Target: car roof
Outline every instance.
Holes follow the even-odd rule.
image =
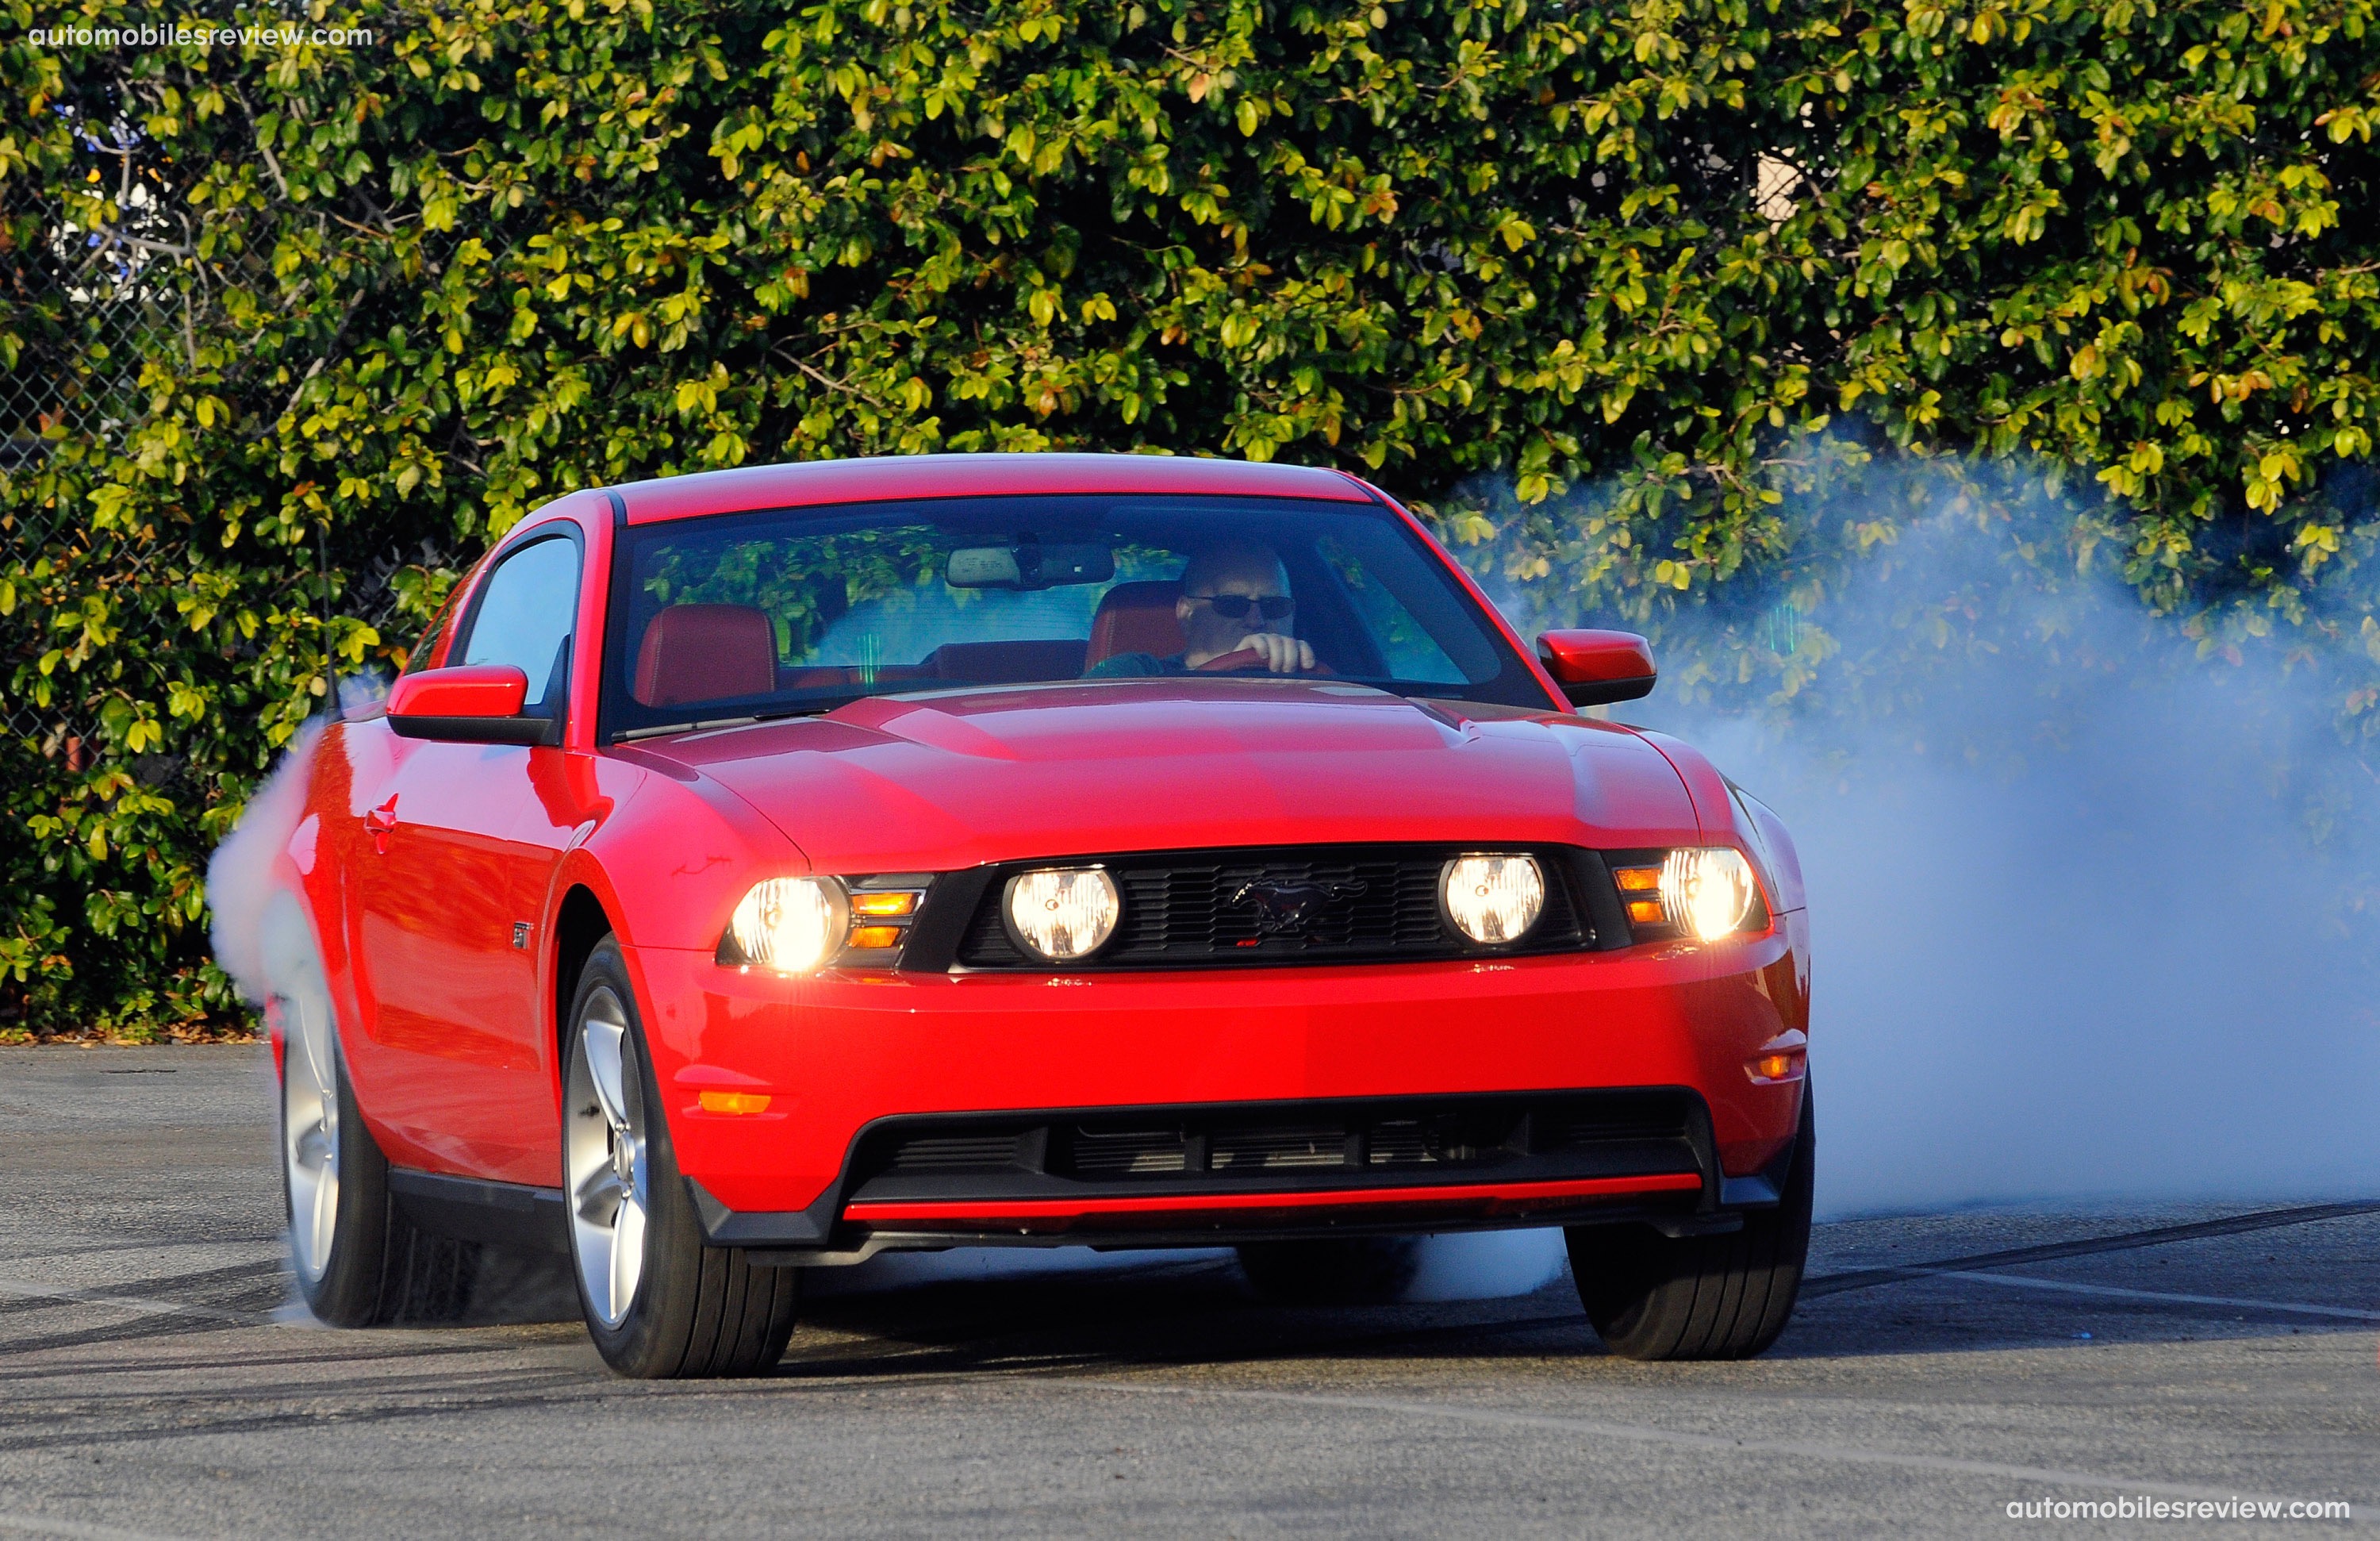
[[[1376,497],[1363,482],[1336,469],[1165,455],[1024,453],[1010,454],[900,455],[817,461],[701,472],[612,487],[632,525],[735,512],[899,499],[1082,493],[1272,496],[1370,504]]]

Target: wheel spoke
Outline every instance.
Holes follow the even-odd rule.
[[[300,1133],[296,1139],[296,1157],[300,1166],[310,1171],[328,1171],[334,1158],[335,1146],[334,1137],[319,1119]]]
[[[326,1110],[336,1108],[336,1075],[334,1046],[331,1042],[327,1014],[314,1000],[291,1000],[289,1016],[294,1017],[298,1054],[287,1057],[301,1058],[316,1092],[321,1096]]]
[[[607,1166],[589,1175],[578,1187],[574,1196],[577,1215],[582,1219],[598,1226],[611,1226],[629,1191],[616,1174]]]
[[[584,1027],[588,1063],[596,1096],[606,1121],[615,1132],[626,1133],[629,1123],[625,1085],[624,1044],[625,1025],[600,1020],[590,1012]]]
[[[309,1217],[312,1231],[312,1256],[318,1260],[328,1260],[334,1244],[337,1216],[338,1184],[334,1171],[327,1170],[319,1176],[314,1187],[312,1214]]]
[[[640,1201],[631,1193],[624,1193],[615,1220],[611,1265],[611,1301],[613,1311],[623,1312],[635,1294],[641,1270],[646,1216]]]

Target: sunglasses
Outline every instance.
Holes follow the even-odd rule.
[[[1268,620],[1281,620],[1293,613],[1295,602],[1292,596],[1271,595],[1257,597],[1232,594],[1191,595],[1186,597],[1210,604],[1216,613],[1228,620],[1238,621],[1247,619],[1253,610]]]

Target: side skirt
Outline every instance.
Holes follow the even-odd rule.
[[[567,1256],[569,1253],[566,1202],[561,1190],[459,1177],[392,1167],[389,1176],[390,1189],[408,1217],[422,1229],[438,1235]]]

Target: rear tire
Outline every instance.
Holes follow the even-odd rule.
[[[678,1168],[633,993],[618,944],[608,936],[590,953],[577,986],[566,1037],[563,1155],[576,1282],[589,1333],[606,1362],[622,1376],[641,1378],[734,1377],[765,1373],[781,1358],[795,1323],[799,1274],[794,1269],[754,1266],[741,1249],[709,1246]]]
[[[1400,1298],[1418,1272],[1420,1255],[1419,1238],[1408,1236],[1368,1236],[1246,1243],[1236,1248],[1243,1269],[1260,1295],[1272,1303],[1302,1304],[1358,1304],[1385,1303]]]
[[[326,981],[310,926],[296,898],[284,894],[269,908],[264,925],[268,1026],[280,1044],[280,1130],[285,1209],[290,1226],[293,1270],[310,1311],[327,1325],[356,1329],[404,1320],[427,1323],[455,1320],[468,1309],[480,1261],[480,1245],[431,1235],[415,1226],[390,1195],[388,1163],[358,1110],[339,1044]]]
[[[1568,1228],[1566,1237],[1574,1279],[1588,1318],[1611,1353],[1645,1361],[1738,1359],[1757,1355],[1774,1343],[1791,1314],[1806,1257],[1812,1212],[1815,1144],[1813,1108],[1806,1086],[1800,1125],[1783,1193],[1776,1208],[1749,1212],[1739,1232],[1671,1238],[1645,1224]]]

